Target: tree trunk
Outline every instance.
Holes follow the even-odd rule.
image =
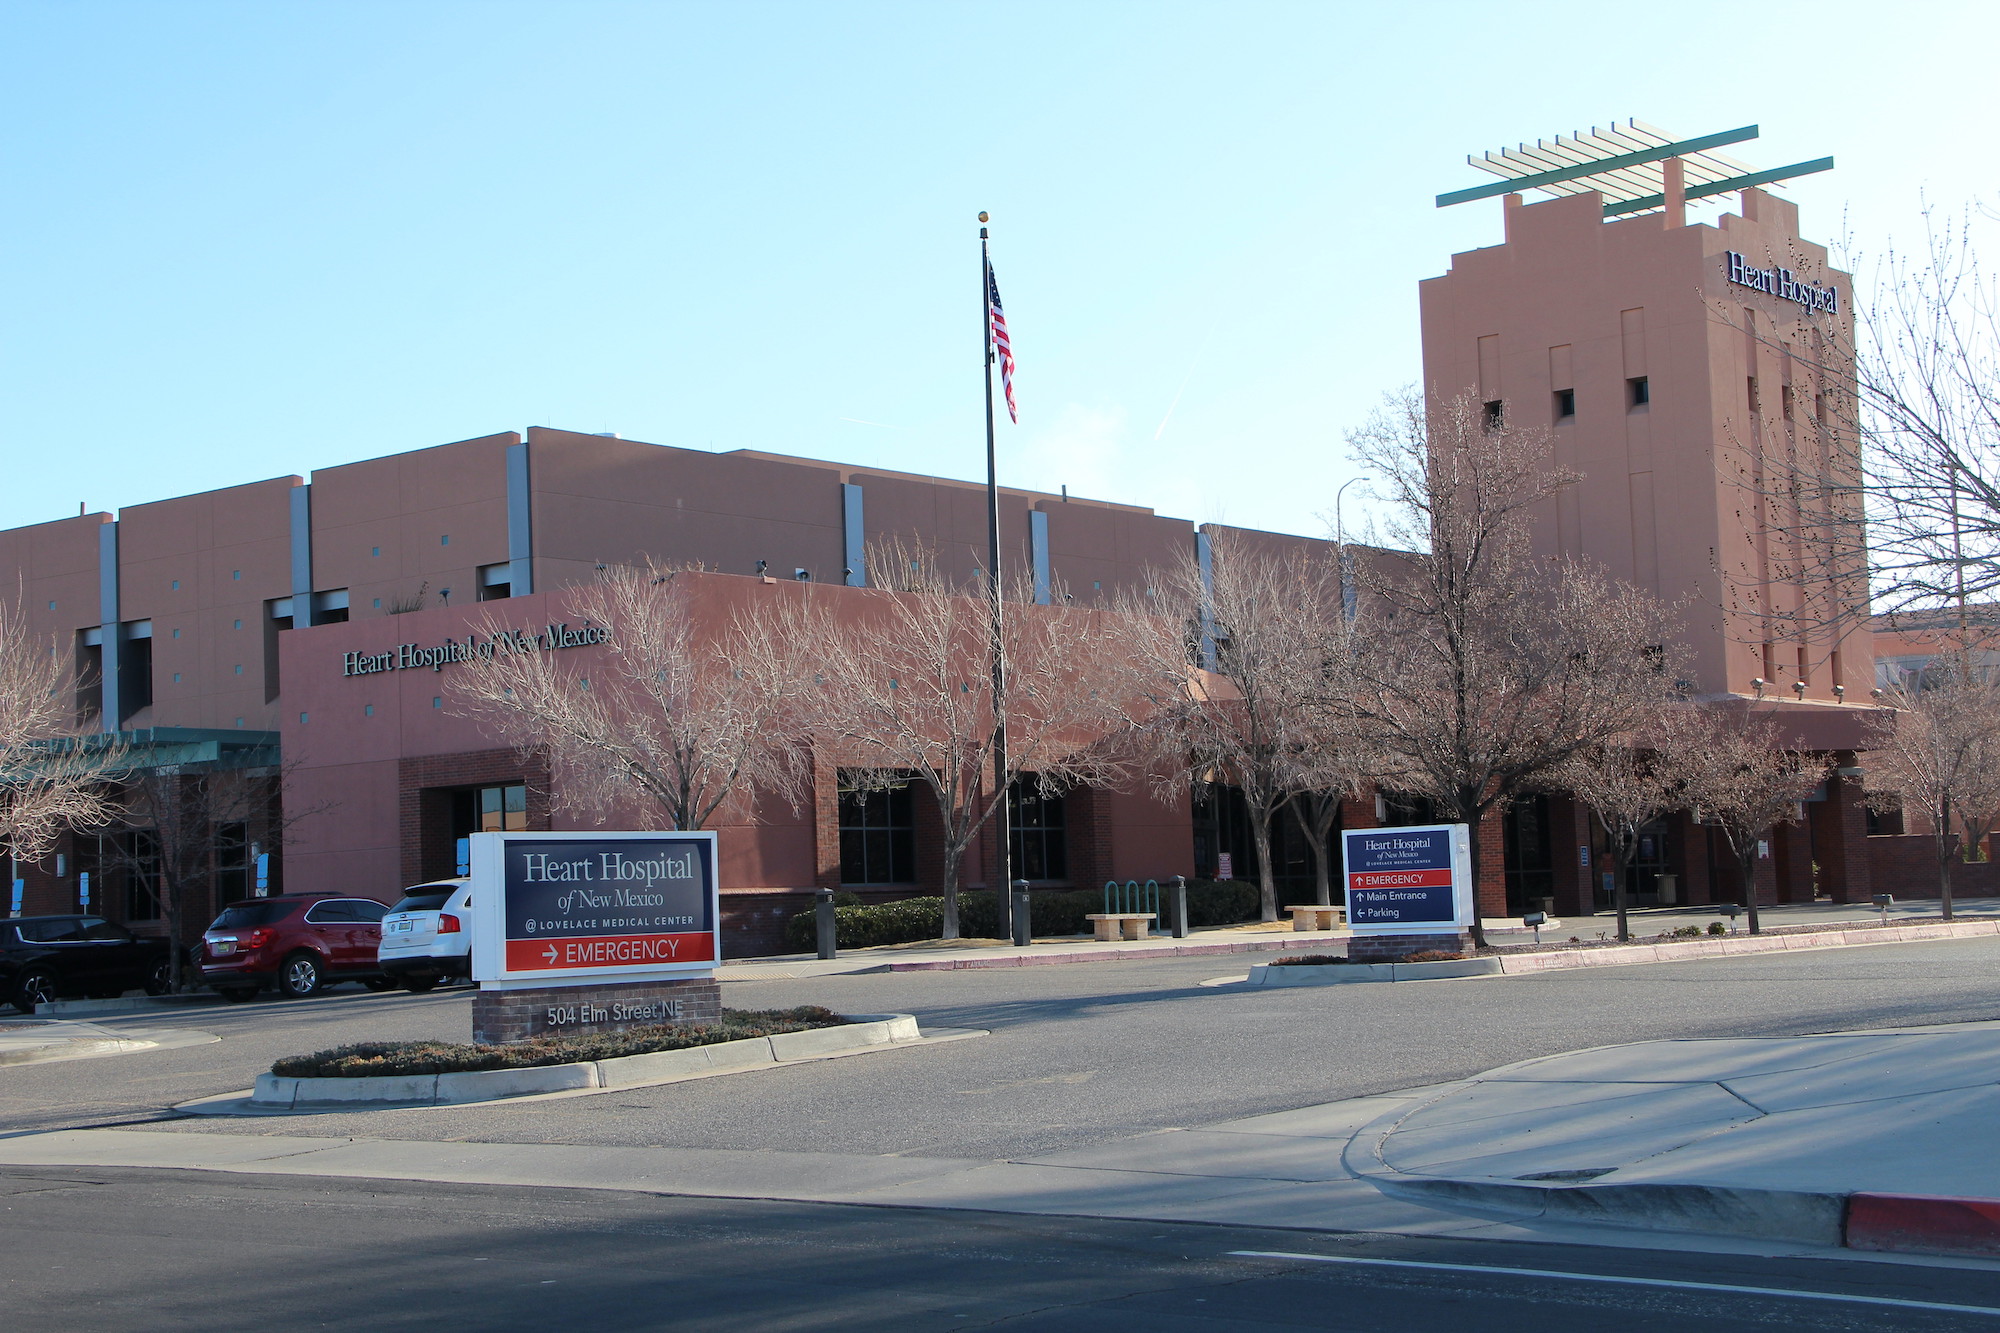
[[[1629,942],[1628,909],[1629,905],[1626,874],[1627,850],[1623,837],[1614,836],[1607,840],[1607,852],[1613,875],[1613,893],[1616,916],[1616,935],[1620,942]]]
[[[1252,829],[1253,843],[1259,863],[1260,912],[1263,923],[1277,921],[1277,905],[1274,875],[1270,857],[1272,810],[1268,808],[1252,811]]]
[[[1952,836],[1944,831],[1937,835],[1938,849],[1941,916],[1944,921],[1951,921],[1953,917],[1952,876],[1952,864],[1957,852]]]
[[[943,853],[942,880],[942,914],[941,939],[957,939],[960,935],[959,902],[959,874],[963,851],[947,845]]]
[[[1760,932],[1760,922],[1757,903],[1756,868],[1760,839],[1753,837],[1746,839],[1746,846],[1738,855],[1742,886],[1742,893],[1749,932],[1754,935]]]

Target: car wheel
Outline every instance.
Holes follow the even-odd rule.
[[[363,984],[368,991],[380,993],[396,989],[397,982],[385,977],[363,978]]]
[[[290,998],[302,998],[310,996],[319,991],[324,980],[320,960],[310,952],[299,952],[286,959],[280,971],[279,986],[281,993]]]
[[[255,988],[231,987],[219,992],[228,1003],[244,1003],[254,1000],[258,992]]]
[[[426,993],[434,989],[439,983],[440,978],[429,975],[408,975],[403,978],[402,985],[409,993],[416,994]]]
[[[172,989],[172,967],[170,959],[161,959],[147,974],[144,981],[144,991],[149,996],[161,996],[170,993]]]
[[[57,997],[56,985],[52,976],[45,972],[37,970],[26,973],[18,982],[13,1002],[15,1007],[25,1014],[33,1015],[38,1004],[53,1002]]]

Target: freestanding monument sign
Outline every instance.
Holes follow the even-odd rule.
[[[702,1021],[719,1013],[719,985],[713,977],[720,953],[715,833],[709,832],[533,833],[478,833],[470,840],[473,887],[473,971],[480,988],[474,1004],[474,1038],[481,1042],[507,1043],[555,1032],[605,1032],[659,1023]]]

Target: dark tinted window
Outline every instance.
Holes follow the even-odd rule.
[[[233,905],[224,910],[211,926],[210,930],[227,930],[252,928],[267,925],[283,919],[295,904],[271,901],[252,901]]]
[[[449,899],[452,890],[430,891],[427,886],[422,889],[412,890],[389,910],[395,912],[430,911],[441,910]]]
[[[83,935],[87,940],[103,941],[130,942],[134,937],[122,926],[99,920],[91,920],[84,923]]]
[[[383,904],[367,900],[351,900],[351,906],[355,920],[366,922],[379,922],[389,909]]]
[[[41,943],[78,940],[82,938],[80,920],[73,918],[57,918],[59,919],[21,921],[16,924],[17,933],[24,942]]]
[[[308,922],[317,924],[330,923],[347,923],[358,920],[352,900],[326,900],[314,904],[308,911],[304,919]]]

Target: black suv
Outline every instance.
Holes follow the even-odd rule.
[[[141,987],[150,995],[165,994],[170,984],[170,955],[166,940],[137,938],[120,926],[92,915],[33,916],[0,921],[0,991],[21,1011],[32,1015],[37,1005],[66,997],[110,998]]]

